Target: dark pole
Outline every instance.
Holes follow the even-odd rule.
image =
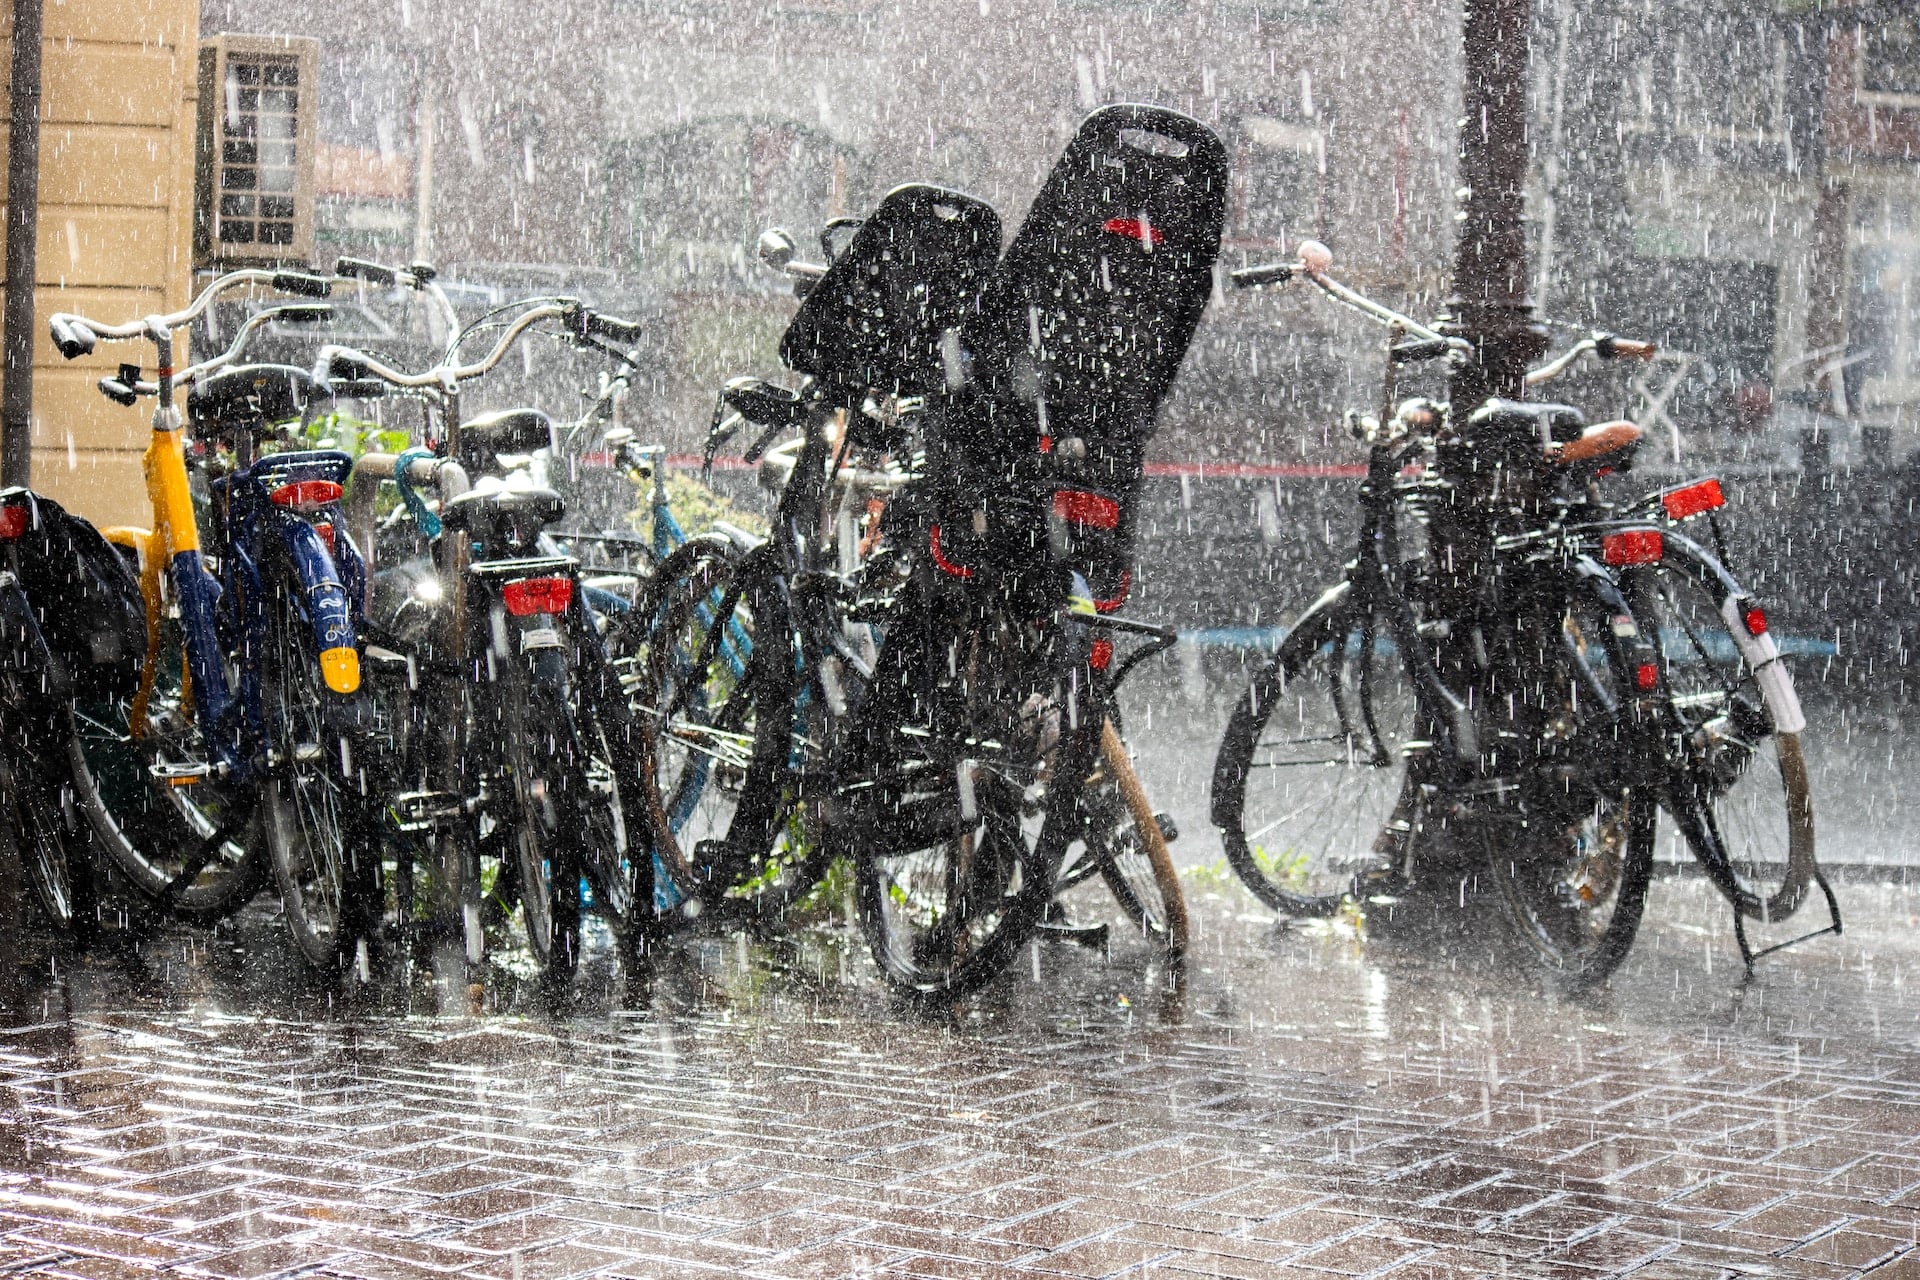
[[[1464,188],[1448,332],[1473,342],[1478,358],[1454,368],[1449,394],[1457,421],[1490,396],[1522,397],[1525,371],[1547,349],[1546,331],[1532,319],[1523,199],[1528,167],[1528,30],[1531,0],[1466,0],[1464,28],[1464,92],[1460,134],[1459,185]]]
[[[0,363],[0,485],[23,486],[31,484],[32,395],[37,235],[38,165],[42,46],[42,0],[13,0],[4,316],[4,356]]]

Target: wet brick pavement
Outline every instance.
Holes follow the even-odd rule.
[[[0,1036],[0,1271],[108,1280],[160,1271],[201,1278],[315,1274],[401,1280],[417,1277],[917,1276],[1523,1277],[1920,1276],[1920,892],[1881,885],[1848,885],[1851,931],[1773,959],[1751,985],[1738,982],[1724,925],[1694,880],[1659,883],[1640,948],[1610,991],[1575,1003],[1537,989],[1462,944],[1441,959],[1387,929],[1279,929],[1234,892],[1195,899],[1205,930],[1186,982],[1173,989],[1143,950],[1047,947],[998,991],[934,1015],[892,1004],[859,961],[842,966],[832,941],[774,952],[729,938],[685,945],[646,983],[597,971],[584,1004],[563,1017],[522,1008],[462,1019],[408,1015],[402,998],[351,1012],[276,985],[290,963],[264,917],[211,944],[172,934],[147,944],[144,964],[101,958],[67,967]]]

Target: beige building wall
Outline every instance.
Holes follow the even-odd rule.
[[[148,436],[151,402],[131,409],[112,404],[94,390],[94,381],[123,361],[153,364],[150,344],[101,344],[93,356],[70,363],[60,359],[46,333],[46,316],[64,309],[115,321],[183,306],[190,284],[198,0],[45,0],[37,271],[33,486],[100,524],[148,524],[150,518],[139,463]],[[0,7],[0,32],[11,38],[10,11]]]

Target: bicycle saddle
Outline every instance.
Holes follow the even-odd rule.
[[[530,454],[542,449],[552,449],[555,444],[555,426],[547,414],[536,409],[522,408],[489,412],[462,424],[460,428],[459,461],[472,477],[498,472],[500,456]]]
[[[301,418],[308,404],[328,397],[308,370],[281,364],[253,364],[224,369],[196,383],[189,392],[187,406],[189,420],[196,429],[226,431],[244,429],[257,433],[272,425]]]
[[[440,515],[447,529],[482,532],[509,524],[522,529],[534,529],[556,522],[566,511],[562,496],[550,488],[528,485],[516,486],[494,477],[484,477],[475,487],[449,501]]]
[[[1637,446],[1644,433],[1642,428],[1630,421],[1618,420],[1588,427],[1575,439],[1561,443],[1547,451],[1547,461],[1555,466],[1570,466],[1612,458]]]
[[[1541,402],[1524,402],[1492,398],[1476,409],[1468,419],[1468,433],[1475,436],[1491,435],[1506,438],[1523,436],[1536,442],[1543,448],[1577,439],[1585,425],[1584,414],[1570,405]]]

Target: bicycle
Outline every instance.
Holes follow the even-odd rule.
[[[148,638],[139,685],[132,695],[79,706],[69,754],[78,794],[96,837],[145,903],[190,921],[211,924],[245,904],[271,876],[280,887],[290,931],[304,959],[325,972],[351,966],[363,981],[370,976],[370,867],[360,853],[366,826],[357,585],[362,567],[352,541],[333,537],[348,456],[328,449],[260,453],[280,422],[300,417],[319,392],[299,369],[238,363],[251,333],[288,309],[263,312],[243,324],[228,350],[186,370],[173,369],[174,337],[228,290],[266,286],[301,297],[325,297],[332,281],[298,271],[244,270],[219,276],[182,311],[113,326],[64,312],[49,319],[55,345],[68,360],[88,354],[99,341],[151,341],[158,369],[150,382],[134,364],[99,382],[104,395],[127,406],[146,396],[157,401],[144,467],[156,519],[154,529],[110,528],[103,535],[138,558]],[[175,395],[185,386],[196,443],[190,456]],[[205,485],[210,555],[203,553],[195,471]]]
[[[442,426],[430,448],[364,455],[356,462],[351,527],[371,533],[374,489],[384,479],[438,490],[438,512],[411,495],[406,506],[435,555],[432,577],[404,580],[420,616],[402,632],[378,609],[369,629],[385,657],[379,687],[397,742],[386,763],[394,828],[406,838],[425,837],[435,886],[431,912],[436,933],[435,967],[449,969],[484,958],[483,858],[500,865],[489,899],[502,915],[517,905],[531,954],[549,988],[564,987],[579,962],[583,916],[582,876],[622,930],[639,918],[632,904],[652,899],[650,859],[630,857],[629,822],[651,823],[626,802],[649,748],[637,734],[583,592],[577,560],[543,552],[539,539],[565,509],[561,496],[509,461],[555,447],[554,423],[537,409],[506,410],[462,421],[459,386],[487,373],[537,324],[556,320],[574,345],[600,350],[605,339],[632,342],[637,327],[564,298],[513,304],[503,332],[486,355],[462,364],[458,349],[475,328],[457,332],[440,364],[417,375],[396,370],[364,352],[334,345],[321,348],[316,370],[328,379],[373,380],[427,401]],[[412,848],[403,842],[396,878],[403,917],[411,910]]]
[[[1710,838],[1712,806],[1744,768],[1722,751],[1714,783],[1702,782],[1701,710],[1726,709],[1728,693],[1696,703],[1676,687],[1676,656],[1654,618],[1655,578],[1708,573],[1726,602],[1748,599],[1729,574],[1682,538],[1669,566],[1658,530],[1598,499],[1597,477],[1629,465],[1641,431],[1625,421],[1590,427],[1568,406],[1493,400],[1464,415],[1418,397],[1394,406],[1396,369],[1419,360],[1472,357],[1465,345],[1349,290],[1327,275],[1331,255],[1308,241],[1297,263],[1245,268],[1232,276],[1244,288],[1301,277],[1389,328],[1387,389],[1380,418],[1349,418],[1369,452],[1356,553],[1343,576],[1298,619],[1235,706],[1214,767],[1210,812],[1236,873],[1261,902],[1291,916],[1329,915],[1346,902],[1400,893],[1418,878],[1423,846],[1445,839],[1464,848],[1486,874],[1528,946],[1577,988],[1603,980],[1627,955],[1644,909],[1659,807],[1667,809],[1722,892],[1748,886],[1757,872]],[[1652,348],[1595,333],[1527,379],[1537,386],[1587,355],[1645,357]],[[1763,657],[1771,708],[1781,741],[1800,726],[1784,669]],[[1794,880],[1814,876],[1810,843],[1777,892],[1736,899],[1737,911],[1797,901]],[[1430,544],[1402,549],[1403,531]],[[1698,496],[1666,497],[1684,511]],[[1736,915],[1743,956],[1753,958]],[[1804,792],[1786,808],[1805,812]],[[1727,648],[1753,649],[1751,635]]]
[[[1139,446],[1205,305],[1224,207],[1224,160],[1212,133],[1184,116],[1148,108],[1112,108],[1088,118],[999,266],[997,217],[979,201],[929,187],[894,190],[825,267],[790,262],[791,241],[774,240],[766,257],[799,277],[803,303],[781,344],[782,361],[809,380],[798,394],[747,378],[729,385],[708,452],[745,422],[763,430],[749,461],[779,432],[798,427],[802,437],[769,540],[730,576],[717,563],[679,598],[698,602],[723,592],[716,618],[748,618],[756,631],[748,673],[707,693],[720,627],[657,647],[656,674],[655,713],[662,742],[688,737],[738,774],[737,802],[695,852],[722,885],[756,872],[799,813],[806,835],[796,885],[844,854],[855,866],[859,910],[876,960],[891,982],[920,994],[964,992],[991,980],[1042,921],[1066,852],[1088,829],[1082,801],[1115,689],[1136,662],[1172,641],[1169,632],[1097,613],[1090,590],[1072,588],[1075,570],[1123,541]],[[885,402],[918,397],[926,404],[926,478],[887,506],[885,545],[850,582],[828,564],[831,479],[852,449],[897,441]],[[1114,636],[1147,635],[1142,649],[1116,663]]]

